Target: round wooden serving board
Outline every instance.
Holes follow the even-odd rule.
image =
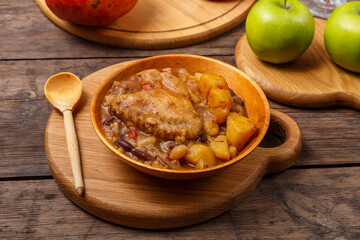
[[[278,172],[286,169],[294,163],[300,152],[302,137],[300,129],[292,119],[283,113],[272,109],[270,129],[286,140],[282,145],[272,148],[264,148],[258,147],[248,156],[236,164],[213,176],[196,180],[168,180],[150,176],[132,168],[125,164],[101,142],[95,132],[91,123],[90,114],[91,101],[99,85],[126,63],[122,63],[105,68],[90,75],[82,80],[83,88],[83,94],[74,114],[75,123],[78,136],[85,187],[85,193],[82,197],[75,191],[70,161],[68,156],[62,114],[54,110],[49,118],[45,134],[45,147],[51,171],[60,189],[75,203],[90,213],[109,221],[126,226],[151,229],[159,229],[180,227],[198,223],[214,217],[234,207],[254,189],[260,181],[264,174]]]
[[[128,48],[143,49],[160,49],[180,47],[204,41],[221,34],[231,29],[240,23],[245,19],[250,8],[257,0],[232,0],[228,1],[214,0],[183,0],[179,1],[175,0],[168,1],[160,0],[139,0],[137,4],[129,13],[110,24],[102,27],[89,27],[72,24],[62,20],[53,14],[47,6],[44,0],[36,0],[39,7],[48,18],[61,28],[79,37],[95,42]]]
[[[354,108],[360,110],[360,74],[348,71],[338,66],[332,61],[325,48],[323,37],[326,21],[321,19],[315,18],[315,35],[312,43],[307,51],[295,61],[290,63],[277,65],[269,63],[259,60],[249,47],[245,33],[240,39],[236,47],[235,56],[237,66],[253,78],[261,87],[269,98],[290,105],[305,107],[323,107],[337,105],[342,105]]]

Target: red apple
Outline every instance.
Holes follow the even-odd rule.
[[[138,0],[46,0],[46,3],[50,10],[58,17],[66,21],[82,25],[93,26],[102,26],[110,23],[129,12],[136,4]]]

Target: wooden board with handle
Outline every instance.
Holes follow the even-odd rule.
[[[277,65],[264,62],[257,58],[250,48],[245,33],[240,39],[236,47],[235,56],[237,66],[243,71],[253,78],[261,87],[269,98],[290,105],[305,107],[324,107],[336,105],[342,105],[354,108],[360,110],[360,74],[348,71],[336,65],[327,53],[324,44],[323,35],[326,21],[321,19],[315,18],[315,35],[312,43],[307,51],[295,61],[290,63]]]
[[[198,223],[214,217],[232,208],[248,195],[257,186],[264,174],[277,172],[285,170],[293,164],[300,153],[302,137],[300,129],[294,121],[285,114],[272,109],[270,129],[286,140],[282,145],[272,148],[256,148],[249,156],[220,173],[210,177],[196,180],[169,180],[158,178],[145,174],[126,165],[100,141],[93,129],[90,118],[90,105],[98,86],[125,63],[121,63],[100,70],[83,79],[83,95],[74,113],[75,123],[79,141],[85,187],[85,193],[82,197],[75,191],[70,162],[67,153],[63,120],[60,113],[54,110],[49,118],[45,134],[45,147],[51,171],[60,189],[74,202],[86,211],[106,220],[122,225],[140,228],[157,229],[180,227]]]
[[[110,24],[105,26],[96,28],[77,25],[62,20],[53,14],[47,6],[44,0],[36,0],[39,7],[46,16],[58,26],[72,34],[85,39],[99,43],[118,46],[126,48],[145,49],[159,49],[172,48],[189,45],[210,39],[227,31],[239,24],[245,19],[249,10],[256,0],[243,0],[221,1],[199,0],[195,1],[191,0],[174,1],[152,0],[139,0],[137,4],[129,13]]]

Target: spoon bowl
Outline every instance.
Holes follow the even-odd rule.
[[[84,185],[82,175],[78,142],[72,112],[74,110],[80,99],[82,91],[82,87],[80,79],[75,75],[71,73],[67,72],[62,72],[64,73],[59,73],[49,78],[46,83],[44,89],[46,97],[51,104],[64,115],[64,124],[66,135],[66,141],[74,179],[76,191],[81,195],[84,191]]]
[[[81,81],[76,75],[66,72],[62,72],[64,73],[59,73],[49,78],[45,85],[45,94],[50,103],[57,109],[62,112],[69,110],[73,111],[80,99],[82,91]]]

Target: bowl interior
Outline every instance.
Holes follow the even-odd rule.
[[[99,88],[94,97],[91,108],[91,117],[92,123],[97,134],[104,144],[124,161],[128,164],[144,172],[154,175],[167,178],[184,179],[183,174],[192,174],[191,178],[196,178],[196,175],[207,175],[212,171],[218,170],[226,166],[228,166],[238,161],[247,155],[256,148],[266,134],[269,125],[270,117],[270,111],[267,99],[260,87],[249,77],[238,69],[230,65],[217,60],[205,57],[190,55],[164,55],[144,59],[134,62],[120,69],[113,75],[108,78],[104,82]],[[133,74],[137,73],[143,70],[154,68],[159,69],[168,68],[186,68],[189,72],[212,73],[223,76],[232,90],[244,100],[248,112],[248,116],[258,129],[257,133],[251,139],[246,146],[234,159],[215,166],[210,168],[195,170],[178,170],[158,168],[147,165],[135,160],[120,152],[114,147],[103,131],[100,113],[102,103],[105,96],[111,87],[114,80],[118,80],[126,78]],[[173,177],[168,174],[180,174],[180,177]]]

